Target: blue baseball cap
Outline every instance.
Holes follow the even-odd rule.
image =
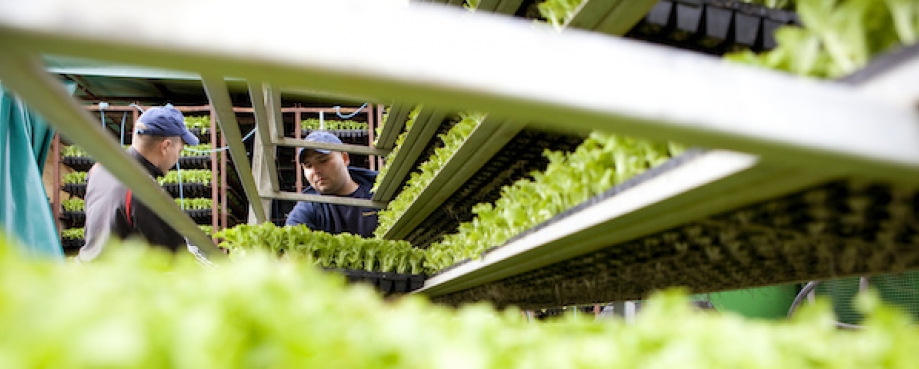
[[[169,105],[162,107],[154,107],[148,109],[137,119],[146,126],[146,129],[136,129],[137,134],[169,137],[174,136],[180,136],[187,145],[198,145],[199,141],[197,137],[188,130],[184,123],[184,116],[179,110]]]
[[[342,144],[342,141],[335,135],[325,131],[314,131],[305,138],[306,142],[307,141],[326,143],[335,144]],[[297,156],[299,160],[303,160],[304,153],[308,150],[313,150],[322,154],[329,154],[331,150],[320,149],[310,148],[299,148]]]

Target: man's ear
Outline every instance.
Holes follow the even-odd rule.
[[[163,139],[159,144],[160,153],[165,156],[165,155],[168,151],[169,148],[172,144],[171,140],[167,138],[168,139]]]
[[[350,165],[350,158],[348,153],[346,152],[341,152],[341,154],[343,161],[346,166]]]

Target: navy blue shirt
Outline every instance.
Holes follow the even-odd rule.
[[[366,237],[373,237],[373,233],[378,225],[377,209],[324,203],[317,203],[300,201],[289,214],[285,225],[294,225],[303,224],[314,230],[324,231],[332,234],[349,233]],[[365,169],[348,167],[349,172],[359,187],[355,192],[347,196],[341,196],[361,199],[369,199],[373,196],[370,191],[376,178],[377,172]],[[316,190],[308,186],[303,192],[309,194],[319,194]]]

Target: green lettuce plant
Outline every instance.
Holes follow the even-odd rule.
[[[412,128],[422,106],[420,105],[414,108],[409,114],[406,122],[404,126],[404,130],[397,138],[394,146],[392,150],[387,156],[389,160],[387,160],[379,171],[372,189],[373,192],[377,191],[379,187],[393,163],[393,158],[397,157],[397,154],[402,146],[406,137]]]
[[[427,251],[413,247],[407,242],[365,238],[347,233],[335,235],[319,231],[314,231],[303,225],[295,226],[278,227],[271,223],[258,225],[241,225],[218,232],[215,236],[224,240],[219,245],[230,250],[231,254],[243,256],[255,251],[264,251],[285,259],[293,260],[328,268],[419,274],[427,274],[424,262]]]
[[[630,178],[664,162],[682,151],[680,145],[634,139],[627,137],[594,132],[572,153],[546,151],[544,155],[550,160],[545,171],[532,173],[532,179],[525,178],[501,189],[501,197],[494,203],[481,203],[474,206],[471,212],[476,215],[471,221],[460,224],[457,233],[445,236],[441,241],[431,245],[428,249],[427,268],[434,270],[440,270],[463,260],[476,258],[489,248],[502,245],[510,238],[547,220],[558,214],[595,196]]]
[[[909,45],[919,40],[919,2],[911,0],[797,0],[796,10],[804,27],[785,26],[777,30],[775,36],[778,47],[768,52],[757,54],[749,50],[726,55],[728,60],[780,70],[799,75],[820,78],[837,78],[851,73],[865,66],[872,57],[902,45]]]
[[[901,310],[880,303],[876,293],[859,296],[857,307],[867,315],[863,330],[841,331],[834,326],[831,304],[824,300],[802,307],[792,319],[772,322],[746,319],[727,311],[714,314],[691,309],[682,290],[658,292],[645,301],[634,322],[569,315],[546,322],[529,322],[519,309],[498,310],[484,302],[453,308],[434,305],[418,294],[385,300],[365,286],[347,286],[341,277],[294,262],[279,262],[259,253],[223,262],[217,268],[201,268],[188,253],[173,254],[134,243],[113,243],[100,258],[89,265],[24,257],[0,237],[0,315],[4,334],[0,335],[0,361],[8,368],[354,368],[449,368],[458,367],[552,369],[583,368],[914,368],[919,359],[919,330]]]
[[[81,184],[86,183],[88,173],[83,171],[79,171],[77,172],[73,172],[62,175],[62,183],[67,184]]]
[[[72,198],[70,199],[66,199],[61,201],[62,206],[65,211],[74,212],[84,211],[84,200],[79,198]]]
[[[301,129],[306,130],[317,130],[321,129],[330,130],[365,130],[369,129],[368,123],[349,120],[326,120],[322,121],[317,118],[311,118],[309,119],[301,120]]]
[[[71,228],[62,230],[61,235],[63,239],[84,239],[84,228],[80,227],[78,228]]]
[[[174,170],[167,172],[165,176],[159,177],[157,180],[160,185],[169,184],[178,184],[180,173],[183,184],[195,183],[207,186],[211,184],[212,170],[204,170],[184,169],[180,171]]]
[[[485,118],[485,114],[470,112],[460,114],[460,121],[445,134],[437,136],[443,142],[443,146],[437,148],[429,159],[420,165],[418,172],[412,172],[401,193],[392,201],[388,204],[387,208],[378,212],[379,225],[375,232],[376,236],[382,238],[415,200],[422,191],[427,187],[453,155],[462,145],[470,134]]]

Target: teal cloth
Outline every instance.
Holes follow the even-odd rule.
[[[42,173],[48,150],[54,135],[54,129],[0,83],[0,225],[9,244],[20,244],[25,255],[63,259],[62,248],[48,198],[42,180]],[[71,83],[68,87],[72,93],[75,86]]]

